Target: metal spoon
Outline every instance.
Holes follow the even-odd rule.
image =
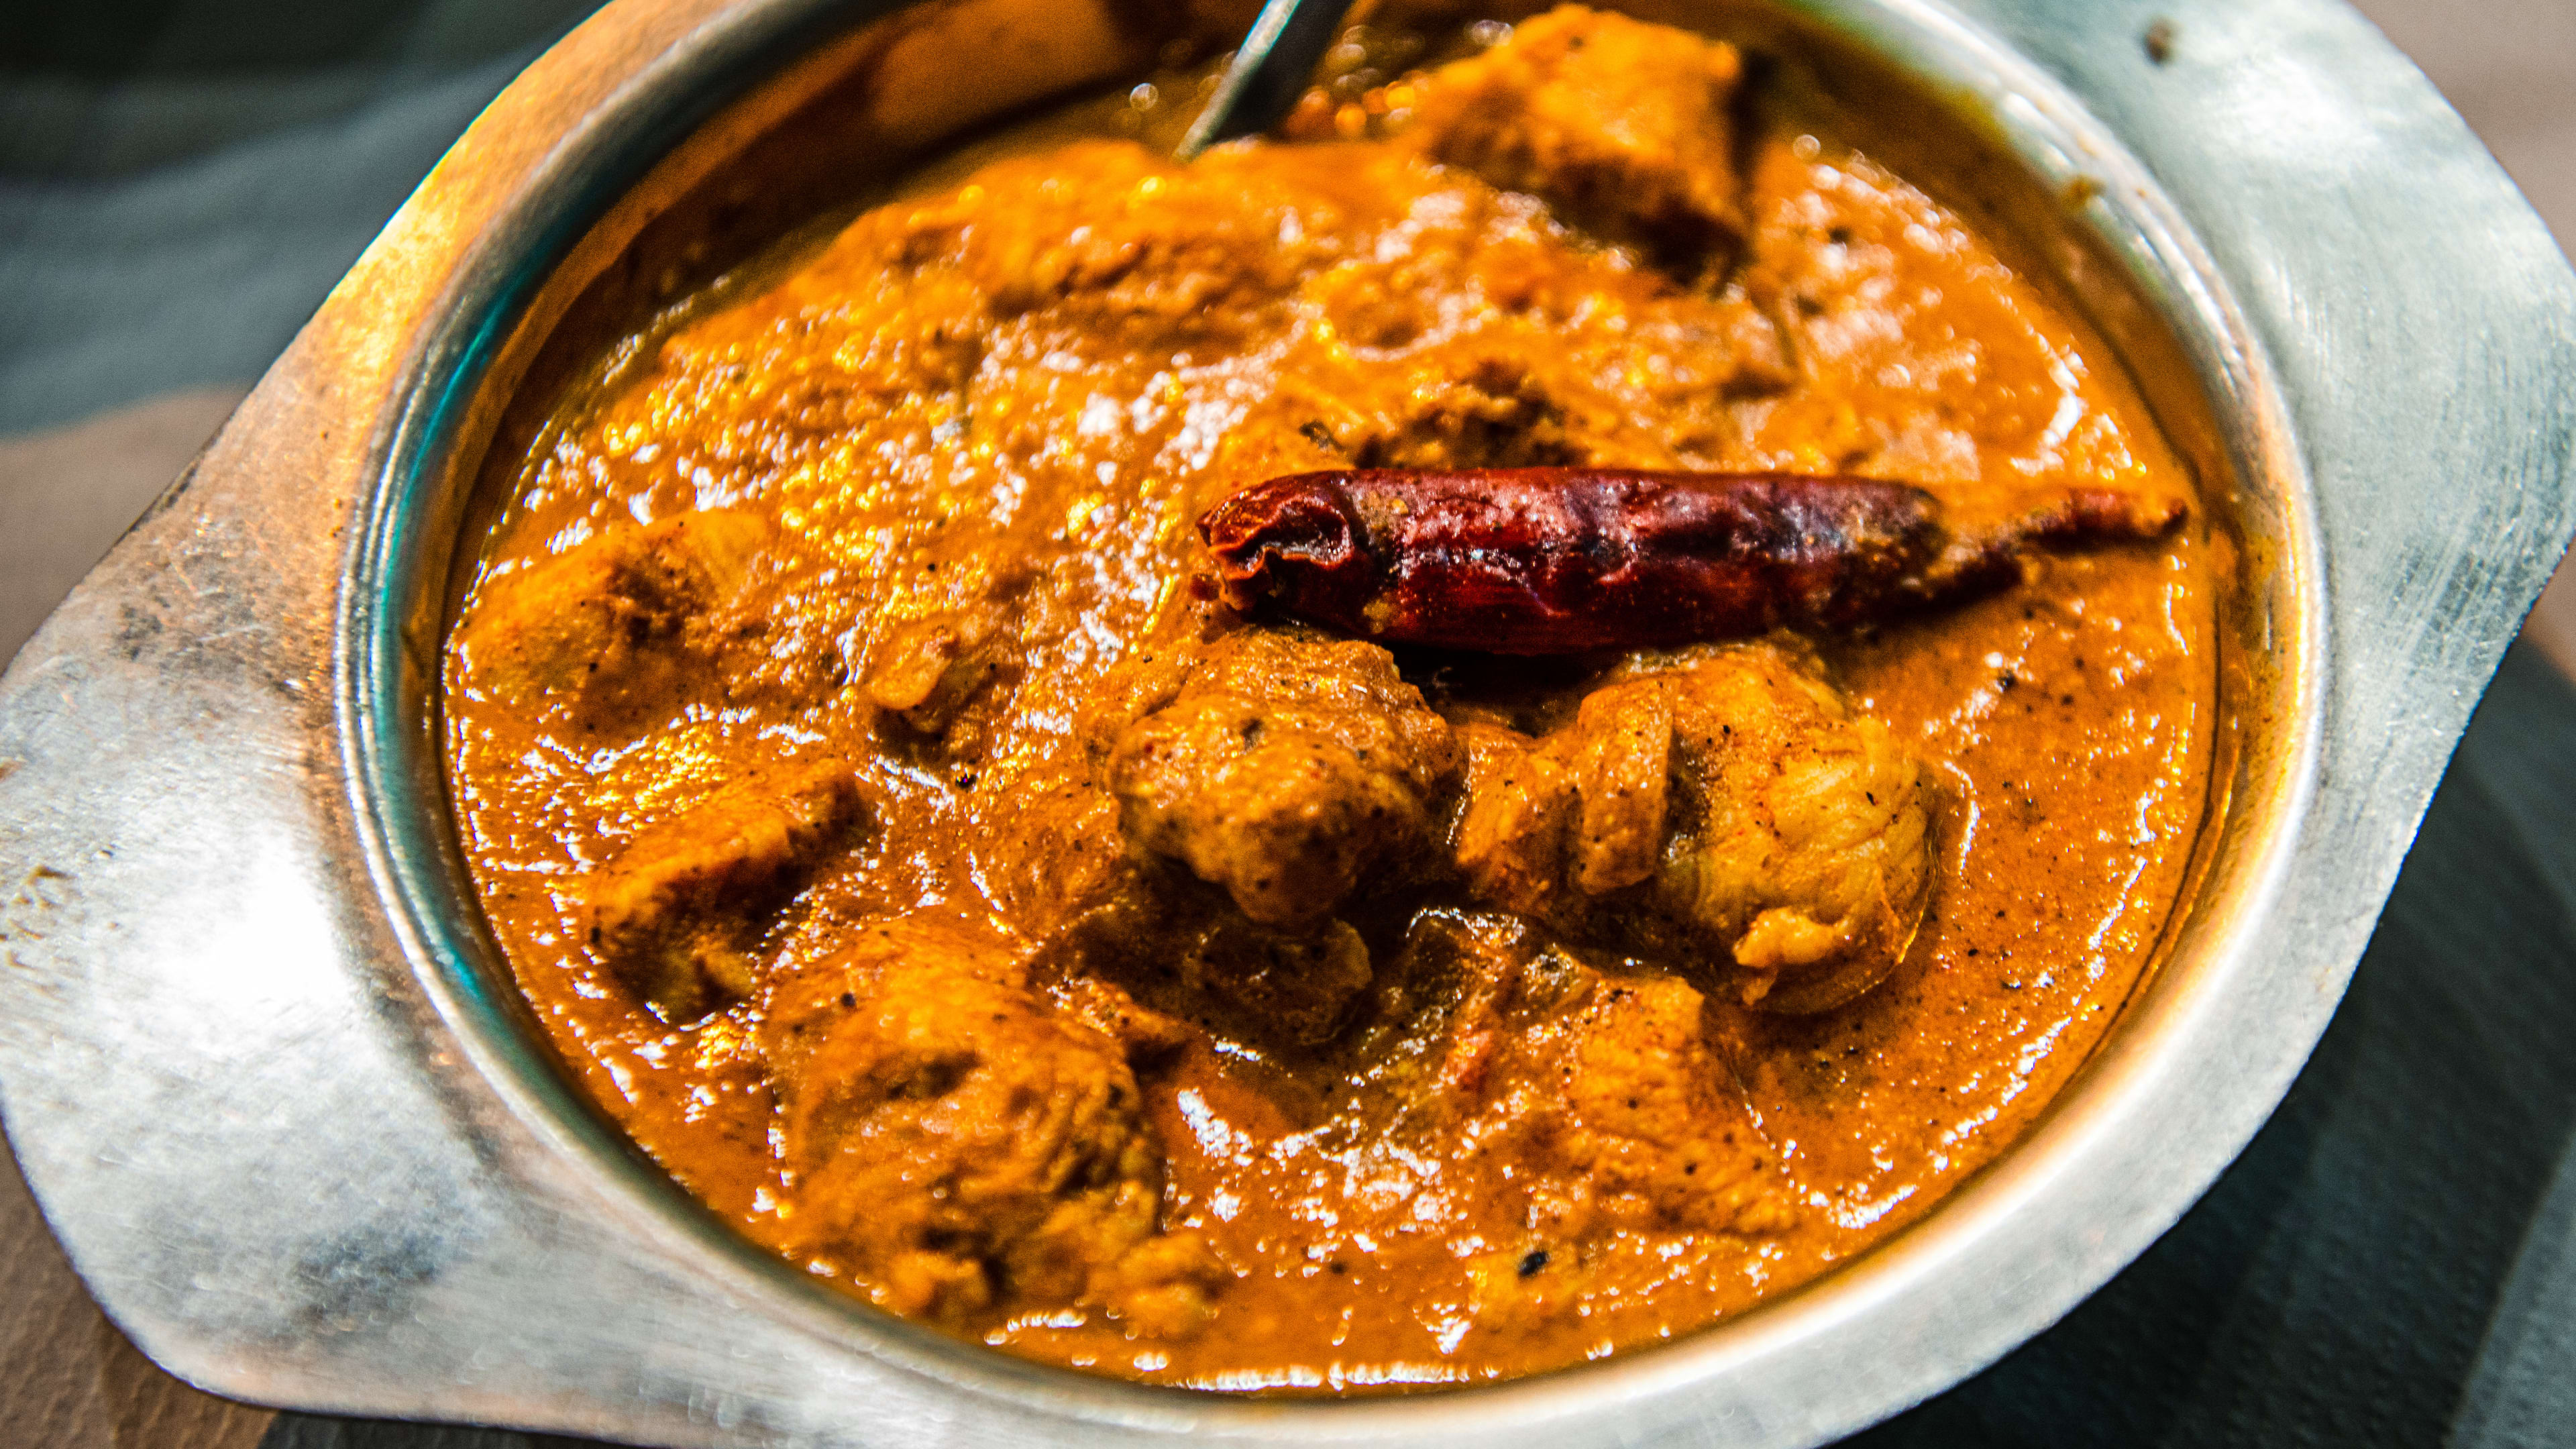
[[[1261,11],[1214,92],[1174,153],[1181,161],[1191,160],[1212,144],[1265,131],[1289,111],[1338,31],[1352,0],[1270,0]]]

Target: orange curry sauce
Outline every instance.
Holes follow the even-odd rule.
[[[1815,644],[1824,679],[1920,762],[1930,804],[1930,902],[1900,965],[1857,1001],[1814,1016],[1767,1013],[1728,986],[1724,958],[1649,960],[1583,944],[1580,990],[1611,1002],[1642,981],[1690,981],[1700,1041],[1637,1045],[1730,1115],[1725,1147],[1766,1206],[1729,1217],[1595,1204],[1559,1142],[1584,1123],[1494,1128],[1510,1111],[1582,1113],[1553,1093],[1458,1128],[1380,1129],[1426,1078],[1356,1069],[1381,1040],[1445,1041],[1427,996],[1396,981],[1414,911],[1482,909],[1438,870],[1390,869],[1354,925],[1376,976],[1320,1028],[1275,1038],[1139,968],[1120,978],[1161,1025],[1129,1037],[1053,945],[1135,866],[1103,752],[1138,658],[1253,626],[1212,601],[1195,520],[1234,488],[1304,468],[1547,463],[1866,474],[1928,489],[1963,527],[2072,487],[2189,496],[2190,484],[2112,359],[1950,212],[1866,157],[1783,123],[1746,138],[1739,171],[1678,180],[1741,229],[1679,262],[1573,206],[1440,160],[1383,104],[1356,126],[1323,121],[1178,165],[1088,108],[950,183],[879,206],[770,280],[640,341],[645,358],[565,397],[492,541],[449,651],[445,713],[450,788],[491,924],[570,1072],[677,1181],[744,1232],[857,1295],[1023,1357],[1167,1385],[1323,1391],[1492,1380],[1634,1348],[1705,1327],[1867,1250],[2011,1144],[2101,1037],[2165,927],[2205,807],[2212,748],[2218,552],[2198,513],[2158,543],[2031,558],[2020,588]],[[789,1115],[783,1094],[841,1091],[781,1057],[950,947],[960,1001],[1020,1034],[866,1098],[907,1124],[891,1136]],[[1522,664],[1397,658],[1434,710],[1462,722],[1500,697],[1561,719],[1613,660]],[[996,1227],[937,1162],[939,1134],[1129,1120],[990,1199]],[[1730,85],[1731,50],[1569,9],[1504,42],[1644,43],[1660,68],[1629,87]],[[896,1254],[817,1226],[927,1211],[950,1213]],[[599,630],[577,678],[527,664],[545,628]],[[796,1134],[828,1130],[899,1160],[825,1169]],[[620,967],[616,932],[650,917],[666,975]],[[1047,1192],[1094,1205],[1045,1262]],[[1035,1058],[1094,1066],[973,1087]],[[637,854],[682,862],[637,886]],[[778,1027],[791,983],[810,1026]],[[688,937],[690,910],[736,913]],[[1455,84],[1433,71],[1398,100]]]

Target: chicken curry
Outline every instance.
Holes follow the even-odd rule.
[[[1326,1392],[1500,1379],[1699,1330],[1863,1252],[2008,1146],[2101,1037],[2165,928],[2207,800],[2221,560],[2184,474],[2111,357],[1952,210],[1815,127],[1770,117],[1729,44],[1576,7],[1401,46],[1382,76],[1313,92],[1279,134],[1181,162],[1134,135],[1150,87],[1075,112],[863,212],[824,243],[648,335],[560,402],[464,600],[445,663],[447,780],[489,921],[569,1072],[690,1193],[800,1269],[888,1310],[1030,1359],[1167,1385]]]

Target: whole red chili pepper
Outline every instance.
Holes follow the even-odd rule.
[[[1199,523],[1229,601],[1246,609],[1267,598],[1292,615],[1378,641],[1524,656],[1672,645],[1794,628],[1842,628],[2013,582],[2022,543],[2066,544],[2156,536],[2182,515],[2180,502],[2142,501],[2110,492],[2076,492],[1989,538],[1956,539],[1941,526],[1937,500],[1910,485],[1862,478],[1561,468],[1459,471],[1357,470],[1289,475],[1241,491],[1209,511]]]

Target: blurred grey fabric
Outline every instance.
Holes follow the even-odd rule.
[[[2511,655],[2450,772],[2350,996],[2287,1104],[2206,1200],[2145,1257],[2061,1325],[1971,1382],[1861,1438],[1871,1445],[2576,1444],[2576,689],[2528,645]],[[577,0],[0,0],[0,434],[70,423],[103,409],[196,388],[117,429],[0,444],[0,653],[15,645],[8,615],[42,609],[158,486],[151,470],[116,462],[141,427],[165,439],[212,425],[229,398],[263,369],[419,176],[499,85],[585,7]],[[2459,101],[2565,239],[2576,236],[2576,0],[2367,0],[2363,6]],[[267,1432],[266,1449],[519,1449],[528,1436],[282,1415]],[[50,520],[22,539],[9,523]]]
[[[430,166],[498,88],[590,7],[570,0],[0,0],[0,435],[71,422],[102,409],[208,383],[255,380]]]

